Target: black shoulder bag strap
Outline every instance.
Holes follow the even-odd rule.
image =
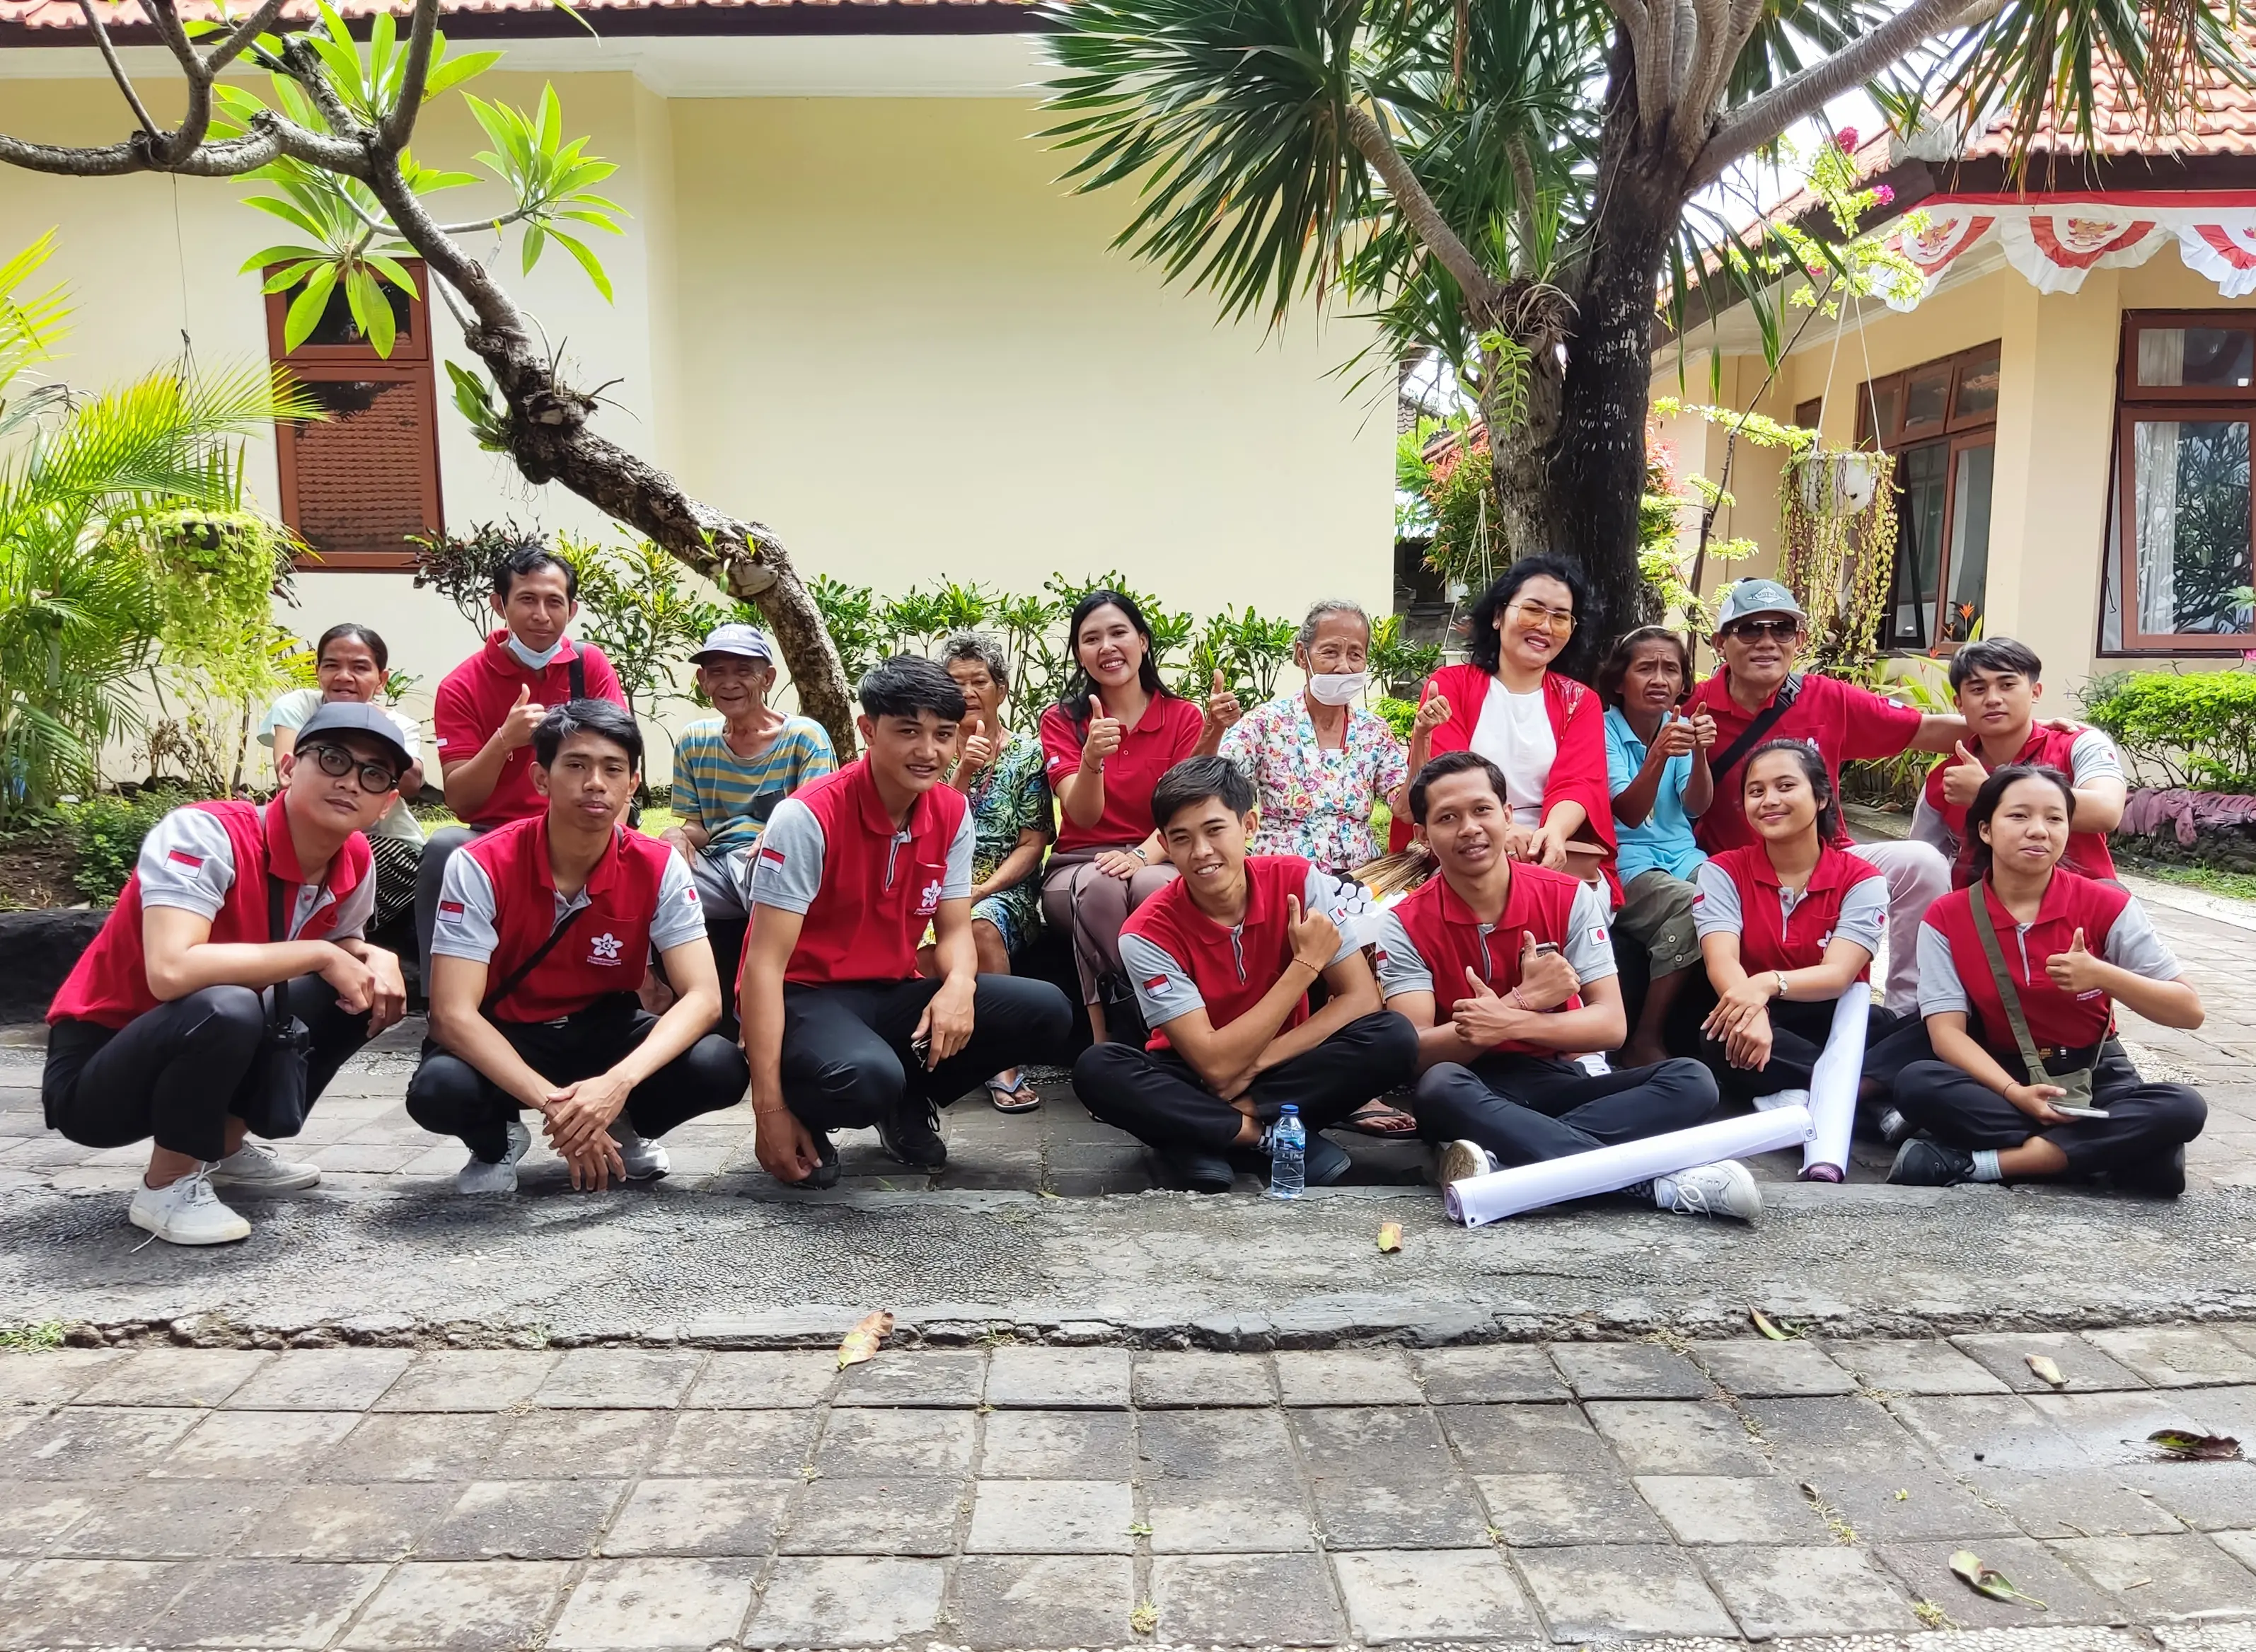
[[[1768,707],[1758,714],[1747,728],[1717,757],[1710,760],[1710,771],[1719,785],[1732,769],[1750,754],[1795,702],[1803,681],[1801,674],[1790,674]]]
[[[574,700],[585,699],[586,695],[586,674],[583,655],[575,649],[575,655],[567,662],[570,698]]]
[[[2019,1046],[2030,1084],[2055,1082],[2066,1092],[2062,1099],[2071,1105],[2090,1105],[2094,1072],[2090,1068],[2055,1074],[2048,1072],[2028,1027],[2018,988],[2007,969],[1988,907],[1986,879],[1973,885],[1969,891],[1977,930],[2007,1018]]]
[[[582,914],[590,908],[583,905],[574,909],[554,925],[546,940],[497,987],[486,995],[481,1005],[481,1013],[490,1014],[494,1006],[515,991],[551,952]]]

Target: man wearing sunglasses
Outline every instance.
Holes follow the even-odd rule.
[[[81,1146],[110,1148],[154,1138],[150,1163],[129,1207],[130,1221],[170,1244],[209,1246],[247,1238],[250,1224],[221,1200],[216,1189],[268,1194],[302,1190],[320,1180],[315,1166],[287,1163],[245,1133],[272,1081],[272,1062],[293,1058],[271,1041],[268,991],[281,997],[281,1020],[302,1022],[308,1036],[305,1091],[310,1104],[353,1052],[405,1013],[405,990],[398,959],[362,939],[377,897],[366,830],[389,808],[412,759],[387,714],[371,704],[333,701],[319,707],[297,730],[294,751],[278,760],[284,787],[267,805],[232,799],[187,805],[167,815],[150,831],[116,907],[53,1000],[42,1092],[47,1126]]]
[[[1804,639],[1806,616],[1790,590],[1775,581],[1746,578],[1725,593],[1712,642],[1722,667],[1695,688],[1685,709],[1688,716],[1705,710],[1717,724],[1712,762],[1716,801],[1698,818],[1695,837],[1710,856],[1759,841],[1745,816],[1742,794],[1746,759],[1758,745],[1771,738],[1801,739],[1818,751],[1837,789],[1839,764],[1848,760],[1889,759],[1908,750],[1947,753],[1966,737],[1966,723],[1957,716],[1934,716],[1835,678],[1794,672],[1793,662]],[[1890,947],[1886,995],[1887,1007],[1902,1014],[1916,1013],[1917,950],[1909,943],[1931,902],[1949,887],[1948,862],[1924,842],[1894,841],[1855,845],[1858,856],[1883,871],[1888,884],[1887,933],[1907,940]]]

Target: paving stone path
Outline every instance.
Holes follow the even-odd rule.
[[[2256,1464],[2161,1461],[2145,1436],[2167,1426],[2256,1437],[2256,1324],[1939,1340],[1625,1343],[1233,1354],[1035,1347],[890,1352],[841,1376],[828,1351],[71,1349],[0,1355],[0,1646],[563,1649],[950,1644],[975,1648],[1453,1642],[1573,1645],[1624,1636],[1743,1640],[2012,1628],[2044,1648],[2118,1644],[2106,1627],[2217,1627],[2256,1618]],[[2048,1609],[1987,1601],[1949,1574],[1954,1550],[1970,1547]],[[2048,1354],[2069,1380],[2057,1393],[2031,1373],[2027,1354]]]

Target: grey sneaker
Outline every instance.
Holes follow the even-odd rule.
[[[1447,1143],[1440,1149],[1436,1167],[1436,1179],[1442,1186],[1491,1173],[1498,1168],[1494,1155],[1474,1140],[1462,1139]]]
[[[642,1181],[663,1177],[669,1173],[670,1161],[665,1147],[658,1142],[642,1137],[624,1113],[609,1126],[609,1132],[619,1148],[627,1181]]]
[[[208,1178],[214,1187],[230,1188],[250,1193],[278,1193],[307,1190],[317,1185],[321,1179],[320,1168],[310,1163],[285,1161],[265,1143],[246,1139],[235,1153],[210,1166]]]
[[[1713,1217],[1728,1216],[1746,1223],[1755,1222],[1761,1215],[1762,1203],[1759,1185],[1746,1167],[1736,1160],[1727,1160],[1677,1172],[1671,1178],[1675,1191],[1669,1209],[1677,1213]]]
[[[466,1195],[515,1193],[518,1187],[517,1164],[529,1151],[532,1142],[530,1131],[520,1120],[512,1119],[507,1126],[507,1143],[503,1158],[497,1161],[485,1161],[474,1154],[457,1175],[457,1190]]]

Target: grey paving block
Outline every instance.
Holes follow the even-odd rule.
[[[129,1356],[107,1358],[100,1366],[81,1367],[94,1378],[78,1391],[77,1404],[213,1407],[222,1404],[273,1356],[257,1350],[183,1349],[166,1347],[140,1351]]]
[[[1514,1548],[1666,1542],[1667,1533],[1625,1476],[1584,1473],[1483,1475],[1476,1482],[1488,1509],[1491,1534]]]
[[[910,1635],[920,1636],[936,1627],[942,1605],[946,1568],[941,1561],[856,1557],[786,1557],[776,1562],[744,1640],[749,1646],[814,1647],[885,1645]]]
[[[560,1359],[560,1353],[536,1350],[453,1350],[428,1352],[419,1356],[370,1408],[383,1412],[499,1412],[531,1399],[546,1380]]]
[[[1372,1479],[1350,1473],[1330,1478],[1318,1472],[1310,1476],[1309,1485],[1318,1529],[1326,1546],[1336,1550],[1385,1547],[1399,1549],[1470,1548],[1486,1541],[1486,1521],[1472,1484],[1461,1473],[1429,1478]]]
[[[876,1359],[850,1366],[840,1380],[833,1403],[841,1407],[975,1407],[982,1403],[987,1374],[987,1353],[983,1350],[880,1353]]]
[[[1551,1344],[1547,1351],[1571,1389],[1582,1400],[1681,1400],[1706,1398],[1714,1393],[1714,1385],[1684,1356],[1653,1344]]]
[[[409,1554],[423,1534],[436,1526],[459,1499],[461,1487],[449,1484],[403,1482],[396,1483],[286,1486],[271,1518],[256,1523],[237,1545],[244,1557],[282,1558],[391,1561]]]
[[[532,1643],[548,1620],[572,1569],[567,1563],[548,1561],[491,1561],[462,1563],[411,1563],[394,1570],[349,1632],[342,1645],[350,1652],[507,1652]]]
[[[1288,1474],[1297,1478],[1299,1464],[1282,1415],[1275,1411],[1235,1410],[1181,1410],[1139,1413],[1136,1425],[1141,1478],[1147,1485],[1162,1479],[1277,1488]]]
[[[1159,1556],[1151,1563],[1150,1597],[1159,1610],[1155,1638],[1162,1643],[1195,1642],[1214,1645],[1331,1645],[1345,1638],[1345,1627],[1335,1606],[1323,1559],[1313,1554]]]
[[[198,1412],[176,1408],[71,1407],[31,1421],[7,1442],[14,1473],[27,1479],[81,1479],[109,1484],[141,1476],[160,1461],[204,1417]]]
[[[145,1632],[200,1569],[187,1563],[114,1560],[44,1560],[26,1563],[0,1583],[0,1622],[18,1646],[138,1646],[149,1644]]]
[[[152,1627],[152,1637],[158,1645],[293,1648],[328,1645],[384,1579],[385,1568],[377,1564],[307,1563],[270,1560],[224,1561],[201,1570]]]
[[[1962,1476],[1974,1494],[2004,1509],[2027,1536],[2041,1539],[2156,1535],[2182,1531],[2183,1524],[2160,1505],[2127,1486],[2120,1469],[2088,1468],[2063,1473],[1974,1472]]]
[[[832,1409],[814,1459],[818,1470],[827,1476],[962,1475],[970,1471],[976,1429],[976,1415],[965,1410],[914,1410],[872,1408],[857,1410]]]
[[[2235,1386],[2204,1389],[2196,1394],[2179,1394],[2176,1397],[2191,1409],[2208,1431],[2230,1435],[2256,1451],[2256,1387]]]
[[[2084,1332],[2084,1340],[2154,1387],[2167,1388],[2256,1383],[2256,1351],[2239,1345],[2214,1330],[2196,1326],[2140,1327]]]
[[[975,1648],[1095,1647],[1132,1644],[1131,1620],[1136,1603],[1133,1560],[1127,1557],[1025,1555],[997,1556],[967,1555],[955,1567],[949,1596],[950,1640]]]
[[[297,1349],[277,1354],[251,1374],[222,1402],[231,1410],[355,1411],[370,1408],[406,1370],[415,1357],[408,1349]]]
[[[1826,1470],[1814,1471],[1812,1481],[1865,1542],[1939,1540],[1949,1536],[2016,1536],[2019,1530],[2006,1514],[1978,1502],[1948,1474],[1924,1464],[1912,1464],[1888,1473],[1846,1473]]]
[[[1399,1351],[1281,1351],[1274,1357],[1282,1403],[1289,1407],[1364,1407],[1423,1404],[1426,1397],[1403,1355]]]
[[[1422,1480],[1443,1477],[1456,1469],[1432,1410],[1422,1408],[1364,1407],[1294,1409],[1287,1413],[1288,1425],[1296,1437],[1311,1476],[1370,1481]]]
[[[322,1471],[326,1479],[342,1481],[401,1479],[464,1479],[475,1477],[497,1449],[507,1430],[509,1419],[497,1414],[402,1413],[366,1415],[327,1456]]]
[[[981,1480],[977,1484],[966,1550],[975,1554],[1128,1554],[1133,1551],[1132,1493],[1127,1483],[1110,1480]]]
[[[8,1480],[0,1482],[0,1555],[32,1555],[44,1552],[51,1543],[64,1537],[81,1521],[116,1497],[116,1488],[102,1485]]]
[[[1491,1548],[1458,1550],[1378,1550],[1335,1554],[1330,1557],[1351,1628],[1357,1640],[1371,1645],[1402,1641],[1458,1641],[1508,1638],[1539,1639],[1539,1625],[1508,1567]]]
[[[2142,1388],[2148,1385],[2136,1373],[2079,1336],[2063,1332],[1966,1334],[1949,1340],[2014,1390],[2026,1393],[2051,1393],[2051,1386],[2037,1377],[2026,1362],[2030,1355],[2050,1357],[2068,1380],[2068,1393]]]
[[[1780,1470],[1801,1476],[1818,1467],[1849,1472],[1887,1472],[1928,1458],[1924,1446],[1879,1403],[1860,1397],[1764,1399],[1747,1401],[1745,1407]]]
[[[2125,1482],[2196,1529],[2205,1531],[2256,1528],[2256,1462],[2161,1462],[2126,1465],[2119,1471]]]
[[[1755,1475],[1769,1472],[1770,1463],[1735,1409],[1718,1402],[1681,1401],[1625,1401],[1591,1404],[1586,1408],[1592,1423],[1632,1474]]]
[[[1465,1466],[1476,1473],[1618,1472],[1620,1465],[1611,1449],[1573,1405],[1444,1406],[1434,1411]]]
[[[1736,1638],[1737,1627],[1691,1559],[1683,1551],[1663,1546],[1597,1547],[1531,1550],[1514,1555],[1514,1564],[1555,1637],[1572,1642],[1624,1636],[1700,1635]]]
[[[1890,1401],[1888,1408],[1922,1441],[1940,1464],[1962,1475],[1979,1469],[2062,1472],[2088,1468],[2090,1460],[2082,1449],[2022,1395],[2001,1394],[1926,1396]]]
[[[1690,1358],[1728,1392],[1742,1397],[1843,1394],[1855,1391],[1856,1379],[1831,1359],[1819,1344],[1809,1340],[1773,1341],[1759,1337],[1695,1342],[1689,1345]]]
[[[463,1486],[449,1513],[416,1545],[419,1558],[441,1560],[577,1558],[589,1554],[626,1488],[617,1481],[551,1479],[476,1481]]]
[[[1194,1554],[1284,1552],[1311,1550],[1317,1545],[1309,1514],[1297,1490],[1218,1488],[1206,1483],[1161,1480],[1147,1488],[1146,1521],[1153,1528],[1150,1543],[1153,1553]]]
[[[145,1481],[123,1486],[103,1506],[79,1522],[51,1551],[59,1556],[141,1559],[187,1559],[226,1556],[246,1532],[278,1503],[286,1488],[269,1482],[190,1481]]]
[[[979,1472],[984,1478],[1026,1478],[1128,1480],[1135,1472],[1136,1456],[1131,1416],[1124,1411],[997,1411],[984,1418]]]
[[[535,1410],[517,1417],[488,1459],[489,1472],[496,1479],[625,1479],[638,1473],[650,1460],[673,1419],[666,1412],[566,1410]]]
[[[958,1515],[968,1488],[963,1479],[894,1476],[885,1479],[824,1476],[810,1483],[789,1513],[779,1547],[783,1553],[946,1556],[955,1548]]]
[[[2150,1463],[2159,1454],[2147,1437],[2159,1430],[2189,1428],[2203,1433],[2198,1410],[2203,1393],[2143,1389],[2131,1392],[2076,1393],[2031,1395],[2029,1403],[2076,1444],[2096,1464]]]
[[[732,1559],[652,1557],[596,1562],[574,1590],[545,1645],[569,1652],[595,1652],[600,1648],[706,1648],[736,1635],[751,1604],[755,1574],[752,1563]]]
[[[1274,1386],[1266,1355],[1201,1352],[1154,1352],[1136,1354],[1132,1369],[1132,1397],[1136,1407],[1148,1408],[1260,1407],[1276,1403]]]
[[[300,1480],[314,1476],[331,1451],[362,1419],[357,1412],[259,1412],[223,1410],[180,1414],[197,1418],[197,1425],[150,1472],[158,1477]]]
[[[826,1396],[837,1376],[835,1355],[826,1351],[810,1352],[723,1352],[712,1354],[682,1403],[688,1406],[730,1408],[793,1408],[811,1406]]]
[[[2256,1574],[2207,1537],[2189,1533],[2182,1535],[2065,1540],[2050,1545],[2095,1583],[2118,1598],[2135,1621],[2147,1623],[2196,1619],[2217,1619],[2256,1616]]]
[[[996,1349],[991,1356],[985,1392],[986,1403],[997,1408],[1048,1409],[1080,1408],[1123,1409],[1129,1404],[1131,1359],[1127,1350],[1117,1348],[1049,1348],[1005,1345]]]
[[[664,1444],[652,1459],[647,1472],[659,1476],[706,1475],[766,1477],[799,1475],[812,1451],[816,1419],[812,1411],[684,1409],[674,1415]]]
[[[1570,1397],[1563,1380],[1541,1346],[1512,1345],[1490,1345],[1414,1351],[1410,1357],[1430,1403],[1437,1404],[1563,1401]]]
[[[119,1350],[65,1349],[0,1351],[0,1406],[18,1404],[50,1406],[67,1403],[131,1357]]]
[[[771,1551],[787,1502],[801,1484],[800,1480],[715,1477],[691,1479],[647,1479],[637,1485],[601,1542],[605,1557],[655,1555],[710,1556],[762,1556]]]
[[[1863,1550],[1841,1546],[1706,1549],[1699,1551],[1701,1563],[1713,1585],[1747,1635],[1755,1639],[1893,1631],[1917,1631],[1921,1626],[1903,1588]]]
[[[645,1409],[678,1406],[708,1356],[699,1349],[581,1348],[565,1351],[533,1394],[533,1404],[547,1408],[589,1408],[607,1409]]]
[[[2096,1589],[2041,1543],[2027,1538],[1987,1537],[1967,1542],[1880,1544],[1874,1551],[1880,1563],[1902,1583],[1914,1598],[1932,1601],[1963,1628],[2036,1628],[2055,1625],[2122,1623],[2130,1620],[2123,1603]],[[1992,1599],[1969,1586],[1950,1570],[1951,1555],[1970,1546],[1985,1564],[1999,1571],[2024,1593],[2044,1603],[2045,1610]]]
[[[1947,1341],[1922,1339],[1836,1342],[1825,1345],[1835,1361],[1852,1373],[1866,1388],[1908,1395],[1985,1394],[2007,1392],[2006,1385],[1987,1368]]]
[[[1829,1528],[1791,1482],[1774,1476],[1656,1475],[1638,1477],[1635,1486],[1679,1543],[1689,1545],[1816,1543],[1829,1540]]]

